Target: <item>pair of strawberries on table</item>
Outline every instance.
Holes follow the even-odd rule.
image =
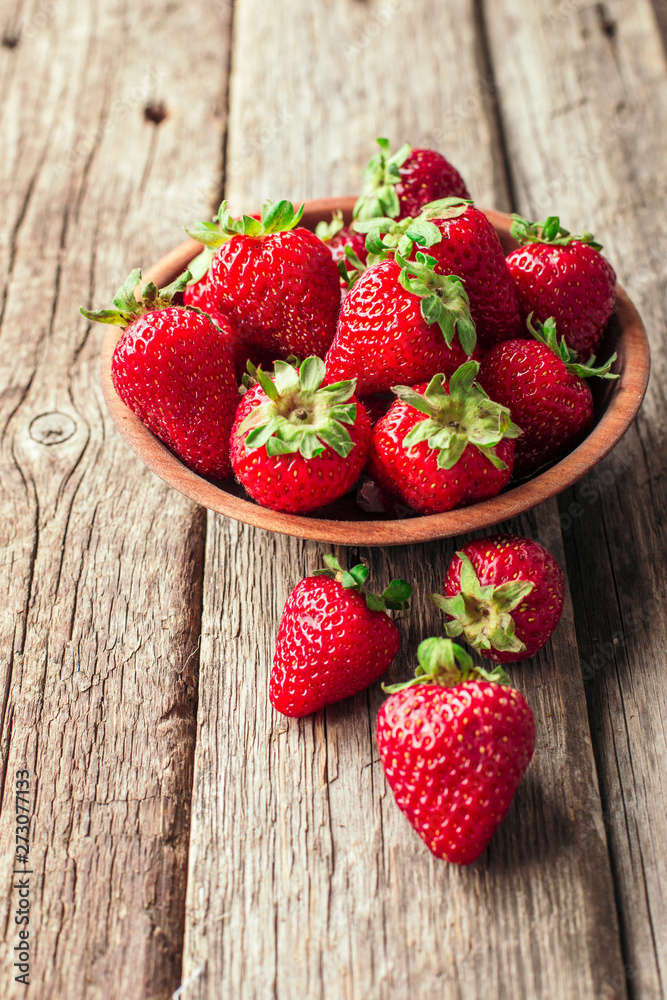
[[[535,725],[532,712],[522,695],[511,687],[502,666],[489,671],[474,665],[469,655],[449,638],[428,638],[421,643],[417,652],[419,663],[414,680],[383,688],[391,695],[380,710],[377,723],[377,743],[387,779],[400,808],[434,854],[460,864],[471,863],[483,852],[508,809],[534,751]],[[405,581],[393,580],[380,597],[365,590],[368,568],[360,564],[345,572],[333,556],[325,556],[327,568],[299,582],[287,600],[280,623],[270,683],[270,701],[279,712],[299,718],[365,689],[385,672],[400,649],[400,634],[386,610],[406,610],[412,589]],[[462,638],[496,664],[531,657],[548,641],[561,616],[564,591],[563,575],[554,558],[538,543],[527,538],[507,535],[473,541],[455,555],[444,580],[444,595],[428,595],[446,615],[446,636]]]
[[[420,513],[444,512],[498,494],[513,473],[528,474],[572,445],[593,418],[592,396],[583,378],[593,374],[609,375],[610,362],[596,370],[593,358],[615,300],[615,275],[589,234],[571,237],[553,217],[538,227],[517,218],[513,232],[526,244],[505,258],[498,237],[485,215],[472,205],[460,176],[437,152],[404,148],[392,158],[384,145],[370,163],[352,229],[330,226],[318,236],[298,226],[300,215],[288,201],[266,205],[260,217],[233,219],[223,204],[215,222],[201,223],[191,233],[208,245],[189,271],[166,290],[146,285],[140,302],[134,297],[141,273],[134,272],[115,298],[113,310],[83,311],[89,317],[126,326],[111,361],[114,384],[125,404],[192,469],[216,479],[235,475],[257,503],[282,511],[308,513],[337,499],[354,486],[365,468],[374,480],[390,514],[403,506]],[[236,387],[249,358],[257,380],[239,403]],[[271,376],[254,366],[279,358]],[[335,256],[348,289],[342,302]],[[286,364],[290,354],[306,360],[300,367]],[[173,295],[183,293],[184,306],[173,305]]]

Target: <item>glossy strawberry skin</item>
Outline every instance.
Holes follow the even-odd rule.
[[[207,311],[209,306],[208,287],[208,272],[201,279],[186,286],[183,292],[183,301],[186,306],[192,306]]]
[[[437,468],[438,451],[430,449],[426,440],[406,450],[402,443],[408,432],[418,423],[428,417],[398,398],[386,415],[377,422],[372,432],[367,471],[383,493],[422,514],[440,513],[471,504],[497,495],[507,483],[511,474],[515,443],[513,439],[504,438],[495,448],[496,455],[507,465],[506,470],[498,470],[474,445],[468,444],[460,459],[451,470]],[[413,387],[416,392],[424,393],[426,382]]]
[[[436,373],[452,374],[467,358],[456,337],[448,349],[439,325],[426,323],[420,312],[420,298],[402,287],[397,280],[402,269],[392,258],[372,266],[358,279],[344,300],[335,337],[325,359],[328,381],[357,378],[357,394],[364,395],[388,391],[396,384],[411,384],[429,379]]]
[[[255,238],[245,235],[235,235],[218,249],[211,263],[208,280],[208,301],[233,322],[241,340],[271,353],[274,359],[295,355],[301,358],[311,355],[323,357],[334,336],[340,303],[340,286],[337,268],[327,247],[317,236],[301,227],[287,232],[279,232]]]
[[[221,479],[232,475],[229,457],[230,432],[238,402],[238,395],[230,350],[223,334],[213,326],[207,317],[194,311],[174,306],[158,311],[147,313],[127,326],[114,351],[111,367],[113,384],[119,396],[149,429],[166,444],[188,466],[203,475]]]
[[[365,245],[365,236],[353,230],[346,226],[329,239],[325,240],[325,245],[329,250],[333,259],[336,263],[344,257],[345,247],[350,246],[362,262],[365,263],[368,255]]]
[[[492,399],[509,407],[513,421],[524,431],[516,444],[514,474],[528,474],[568,449],[577,441],[593,419],[593,399],[591,391],[585,380],[567,367],[545,343],[516,339],[498,344],[487,353],[480,368],[478,381]]]
[[[533,321],[545,322],[550,316],[556,320],[559,334],[583,361],[596,352],[614,308],[616,297],[616,275],[608,261],[595,249],[576,240],[565,246],[531,243],[512,252],[507,258],[507,264],[517,289],[523,318],[533,312]]]
[[[546,549],[533,539],[510,535],[499,535],[470,542],[461,550],[471,561],[482,586],[492,584],[497,586],[507,581],[518,579],[532,582],[536,585],[520,605],[511,612],[516,628],[516,636],[526,645],[526,651],[520,654],[481,649],[482,655],[498,663],[517,661],[534,655],[548,641],[560,620],[564,598],[564,579],[559,564]],[[454,597],[460,590],[461,559],[455,554],[444,581],[444,597]]]
[[[267,397],[260,385],[255,385],[244,394],[238,407],[231,435],[231,462],[237,478],[247,491],[260,505],[288,513],[306,513],[332,502],[345,494],[356,482],[366,462],[371,432],[370,421],[362,404],[354,396],[349,400],[357,406],[355,425],[346,427],[355,446],[347,458],[343,458],[327,445],[322,454],[306,460],[299,452],[268,457],[265,446],[252,450],[245,448],[245,435],[238,434],[240,425],[253,408],[267,402]]]
[[[506,814],[532,756],[535,742],[535,727],[532,713],[521,693],[506,686],[475,680],[448,687],[431,684],[418,685],[393,693],[380,709],[377,725],[377,743],[387,779],[399,807],[436,857],[463,865],[474,862],[485,849]]]
[[[282,714],[292,717],[301,717],[317,711],[329,704],[354,695],[376,681],[386,671],[400,648],[400,634],[395,624],[384,611],[372,611],[367,608],[365,598],[354,589],[346,589],[336,580],[321,576],[303,579],[292,592],[287,600],[280,623],[269,689],[271,704]]]
[[[457,197],[469,199],[470,195],[463,179],[457,170],[439,153],[433,150],[415,147],[399,170],[401,180],[396,186],[400,209],[399,219],[419,215],[422,206],[432,201],[448,197]]]
[[[430,219],[443,235],[442,241],[428,248],[427,252],[437,260],[435,272],[456,275],[463,279],[469,297],[471,314],[476,325],[478,344],[484,350],[498,342],[520,336],[522,327],[518,296],[496,231],[484,213],[469,205],[461,216],[449,219]]]

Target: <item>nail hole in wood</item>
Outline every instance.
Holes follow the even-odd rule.
[[[9,49],[14,49],[19,43],[20,39],[20,35],[17,33],[9,33],[4,34],[2,38],[2,46]]]
[[[167,110],[163,102],[158,102],[146,106],[144,110],[144,115],[146,120],[158,125],[167,117]]]

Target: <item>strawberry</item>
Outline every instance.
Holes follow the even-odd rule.
[[[307,513],[339,498],[355,484],[366,461],[370,436],[370,422],[364,408],[354,397],[354,380],[321,386],[326,374],[324,363],[315,356],[305,359],[299,370],[283,361],[276,361],[273,380],[259,368],[255,374],[258,384],[248,390],[242,398],[231,434],[231,462],[237,478],[257,502],[272,509],[294,513]]]
[[[521,336],[521,320],[517,293],[497,233],[486,215],[470,202],[459,198],[445,198],[424,206],[418,218],[396,221],[389,218],[380,218],[358,223],[359,230],[367,233],[366,248],[375,255],[395,249],[404,257],[414,257],[415,249],[426,249],[435,260],[434,269],[436,274],[458,276],[464,283],[480,347],[486,349],[498,341]]]
[[[295,211],[291,203],[281,201],[264,205],[261,221],[247,215],[235,221],[222,202],[216,223],[199,223],[188,233],[215,250],[208,273],[207,290],[208,305],[225,314],[236,328],[239,339],[248,345],[250,357],[254,360],[258,353],[267,352],[273,357],[283,358],[292,353],[302,357],[311,354],[324,355],[334,335],[340,304],[340,289],[338,271],[330,252],[316,235],[303,228],[297,228],[303,207]]]
[[[428,149],[413,149],[407,142],[394,154],[390,155],[390,145],[387,139],[379,138],[377,142],[381,149],[370,160],[365,170],[362,193],[354,208],[354,219],[365,220],[381,216],[401,219],[407,216],[416,216],[423,205],[434,200],[451,196],[470,198],[465,183],[456,169],[438,152]]]
[[[355,283],[343,302],[337,332],[325,358],[329,379],[357,378],[357,391],[362,395],[389,391],[397,382],[411,384],[431,377],[438,372],[452,373],[475,349],[475,330],[470,315],[466,293],[459,279],[435,274],[433,259],[418,252],[416,261],[406,261],[397,254],[395,259],[387,259],[369,267]]]
[[[576,363],[576,354],[566,346],[565,341],[558,342],[555,321],[551,318],[543,325],[539,323],[534,327],[529,316],[528,327],[535,339],[531,341],[520,339],[505,341],[497,345],[486,354],[479,373],[479,382],[491,398],[509,408],[513,419],[524,432],[516,444],[514,474],[525,474],[531,472],[571,447],[593,420],[593,397],[585,379],[596,375],[611,380],[619,377],[609,371],[616,358],[615,353],[605,365],[596,368],[594,355],[584,364]]]
[[[369,453],[368,472],[387,497],[400,502],[423,514],[439,513],[474,503],[498,494],[508,481],[512,470],[515,437],[521,432],[511,421],[509,410],[490,399],[474,380],[479,368],[478,362],[468,361],[455,372],[447,385],[442,374],[435,375],[428,385],[396,386],[392,390],[398,397],[385,417],[379,420],[373,429]]]
[[[122,400],[156,436],[160,438],[186,465],[203,475],[221,479],[232,475],[229,458],[230,432],[238,401],[238,395],[227,337],[208,316],[198,310],[170,305],[173,295],[182,291],[191,274],[187,271],[171,285],[159,290],[150,282],[142,288],[140,302],[134,295],[140,283],[141,271],[134,270],[113,299],[114,308],[96,311],[80,310],[88,319],[126,327],[113,352],[111,370],[114,387]]]
[[[357,565],[348,572],[343,570],[332,554],[323,557],[328,567],[301,581],[291,593],[285,605],[279,628],[269,690],[271,705],[286,716],[301,717],[317,711],[329,704],[354,695],[376,681],[388,668],[400,648],[400,635],[397,627],[387,615],[385,609],[406,609],[412,590],[404,580],[393,580],[380,597],[367,592],[364,587],[369,571],[365,565]]]
[[[381,708],[377,720],[377,742],[385,774],[400,809],[435,856],[463,866],[476,860],[486,848],[508,810],[532,756],[535,743],[534,715],[520,692],[512,689],[501,667],[489,673],[476,666],[464,650],[447,639],[431,638],[422,641],[417,652],[419,663],[414,680],[385,688],[391,695]]]
[[[559,217],[550,217],[543,223],[532,223],[515,214],[511,234],[523,245],[507,256],[507,264],[516,286],[524,319],[531,313],[542,323],[553,316],[567,345],[581,357],[586,358],[596,352],[614,308],[616,297],[616,275],[610,264],[600,253],[601,246],[590,233],[572,235],[560,225]]]
[[[431,599],[448,615],[445,631],[449,637],[462,636],[486,657],[497,662],[521,660],[532,656],[547,642],[560,620],[564,597],[564,578],[558,563],[544,547],[532,539],[510,535],[499,535],[472,541],[455,554],[445,577],[444,596],[430,595]]]

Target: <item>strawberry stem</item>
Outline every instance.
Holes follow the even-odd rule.
[[[417,685],[432,684],[447,687],[451,687],[469,680],[482,680],[503,685],[509,685],[509,679],[502,667],[497,666],[492,672],[474,664],[472,659],[464,649],[449,638],[432,637],[421,641],[417,651],[418,665],[414,677],[410,680],[392,685],[382,685],[382,689],[389,694]]]
[[[369,568],[363,564],[358,564],[348,571],[344,570],[333,554],[327,554],[322,557],[327,568],[315,570],[313,575],[326,575],[338,581],[346,589],[355,589],[365,598],[368,609],[373,611],[396,610],[407,610],[409,606],[409,600],[412,594],[412,588],[405,580],[392,580],[380,596],[365,590],[365,584],[369,574]]]

